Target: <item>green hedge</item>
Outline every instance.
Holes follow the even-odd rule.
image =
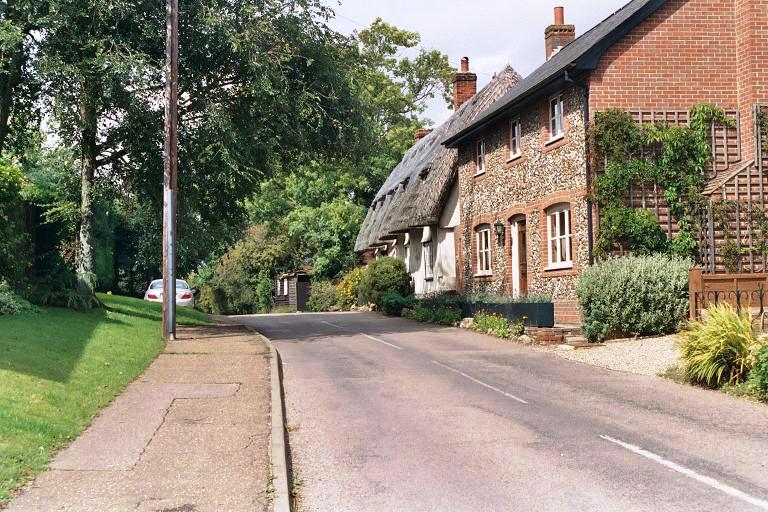
[[[406,314],[406,318],[421,322],[435,323],[440,325],[449,326],[455,326],[459,324],[462,318],[460,309],[449,306],[432,306],[426,305],[418,301]]]
[[[359,291],[362,301],[369,304],[379,304],[383,297],[390,292],[394,292],[404,297],[410,295],[411,288],[410,277],[408,273],[404,262],[395,258],[389,257],[384,257],[371,262],[363,272],[360,282]]]
[[[12,315],[27,312],[37,312],[38,308],[33,305],[16,294],[5,281],[0,281],[0,315]]]
[[[307,305],[311,312],[320,312],[339,311],[344,309],[344,300],[338,286],[327,280],[317,280],[312,282],[311,293]]]
[[[403,309],[409,309],[413,307],[415,303],[415,299],[413,296],[403,297],[398,292],[390,291],[381,299],[377,305],[381,311],[390,316],[400,316]]]
[[[688,291],[688,272],[691,265],[688,260],[671,256],[656,255],[652,256],[635,256],[609,259],[587,270],[580,276],[577,288],[579,303],[584,315],[584,330],[590,341],[599,341],[612,337],[665,334],[677,332],[689,309]]]

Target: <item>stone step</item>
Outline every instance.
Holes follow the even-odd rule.
[[[565,342],[569,344],[572,343],[583,343],[588,342],[587,338],[585,336],[581,335],[566,335],[565,338]]]

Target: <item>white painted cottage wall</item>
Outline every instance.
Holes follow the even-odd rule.
[[[422,295],[456,290],[456,274],[454,229],[459,223],[458,194],[458,187],[454,186],[451,190],[439,219],[439,225],[415,229],[409,232],[409,256],[408,267],[412,279],[415,295]],[[423,240],[431,240],[433,245],[433,279],[426,280],[426,270],[423,258]]]

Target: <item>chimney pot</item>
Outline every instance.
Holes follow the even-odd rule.
[[[565,24],[564,7],[558,6],[554,8],[554,23],[545,29],[545,43],[546,59],[548,60],[562,48],[575,39],[576,36],[575,25]]]
[[[462,57],[460,65],[459,72],[455,73],[453,77],[454,95],[454,111],[458,110],[460,106],[475,95],[477,91],[477,75],[469,71],[469,57]]]
[[[563,25],[565,24],[564,17],[564,7],[560,6],[558,6],[554,8],[554,14],[555,18],[554,24],[557,25]]]
[[[414,142],[418,142],[419,141],[428,135],[433,131],[432,129],[422,128],[417,130],[416,131],[414,135]]]

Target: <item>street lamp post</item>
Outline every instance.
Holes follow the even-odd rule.
[[[176,222],[177,160],[178,94],[178,0],[166,0],[167,21],[165,76],[165,102],[163,208],[163,316],[162,333],[165,341],[174,340],[176,336]]]

